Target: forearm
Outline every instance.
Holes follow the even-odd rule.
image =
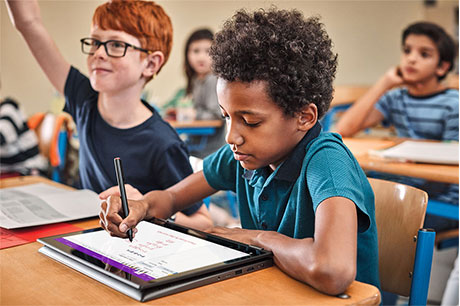
[[[347,265],[346,261],[342,261],[333,250],[326,251],[316,244],[313,238],[297,239],[291,238],[275,232],[261,232],[255,239],[254,244],[270,250],[274,253],[274,259],[277,266],[286,273],[292,277],[313,287],[322,292],[333,295],[339,294],[345,291],[355,278],[355,270],[351,267]]]
[[[343,136],[348,137],[352,136],[361,130],[379,122],[366,122],[366,120],[374,109],[377,102],[384,93],[392,87],[384,77],[383,77],[375,84],[344,113],[336,124],[334,130]]]
[[[174,211],[180,211],[201,200],[215,193],[217,190],[213,189],[207,182],[204,176],[203,171],[199,171],[190,175],[181,181],[166,190],[172,195],[173,201],[173,207]]]
[[[207,182],[202,171],[190,175],[178,183],[163,191],[153,191],[144,195],[144,199],[147,202],[148,206],[146,218],[158,217],[163,218],[167,218],[179,211],[181,211],[193,204],[207,197],[216,192]]]
[[[32,24],[41,23],[40,13],[38,3],[34,1],[5,0],[8,8],[8,12],[11,20],[13,24],[21,33],[24,28]]]

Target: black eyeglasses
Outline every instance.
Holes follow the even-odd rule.
[[[152,51],[141,48],[122,41],[114,40],[110,40],[103,42],[93,38],[84,38],[80,39],[82,51],[85,54],[93,55],[99,48],[102,44],[104,46],[106,53],[109,57],[113,57],[117,58],[124,57],[126,54],[127,48],[130,47],[134,49],[148,54],[152,53]]]

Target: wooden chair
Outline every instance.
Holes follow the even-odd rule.
[[[72,133],[71,124],[72,120],[69,114],[63,113],[56,115],[49,113],[40,112],[33,115],[28,119],[28,125],[30,129],[34,130],[37,135],[38,139],[40,153],[49,159],[50,165],[52,170],[51,177],[54,181],[61,182],[61,172],[64,170],[66,153],[68,141]]]
[[[379,257],[379,271],[382,290],[404,296],[409,296],[409,305],[426,305],[433,253],[435,236],[435,232],[427,229],[422,229],[426,211],[428,196],[425,191],[409,186],[389,181],[368,178],[375,195],[375,212],[378,235]]]

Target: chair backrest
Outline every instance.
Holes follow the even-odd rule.
[[[428,197],[425,191],[409,186],[389,181],[369,178],[369,181],[373,189],[375,197],[375,213],[378,235],[379,257],[379,269],[381,285],[382,290],[405,296],[409,296],[411,292],[417,243],[418,231],[423,227]]]
[[[71,121],[71,117],[66,113],[55,115],[51,113],[37,113],[28,118],[28,124],[29,128],[35,131],[37,135],[39,144],[39,149],[41,154],[49,159],[51,166],[55,167],[60,165],[63,161],[63,157],[60,151],[59,142],[60,133],[65,132],[69,138],[71,131],[71,129],[69,125]]]

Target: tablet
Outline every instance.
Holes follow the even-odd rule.
[[[138,231],[132,243],[127,239],[112,237],[103,229],[99,228],[43,238],[36,240],[45,245],[38,251],[105,284],[139,301],[144,301],[219,281],[265,268],[273,265],[272,253],[257,247],[248,245],[182,226],[160,219],[153,219],[149,221],[142,221],[137,226]]]

